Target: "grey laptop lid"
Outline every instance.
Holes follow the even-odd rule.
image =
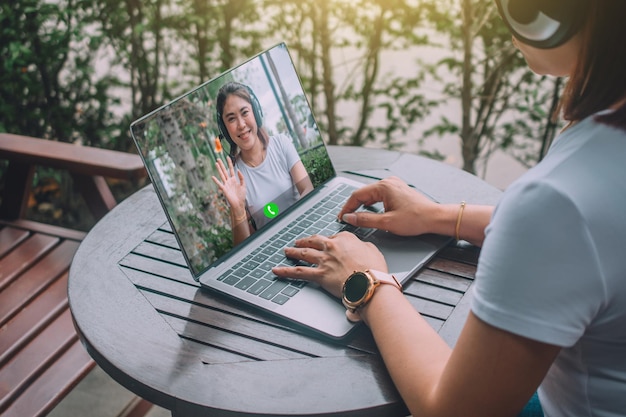
[[[270,289],[255,295],[260,281],[273,281],[267,272],[261,273],[258,269],[274,259],[267,250],[279,246],[274,240],[286,224],[293,224],[309,218],[308,209],[322,204],[327,195],[348,183],[351,188],[362,185],[336,175],[286,45],[281,43],[198,87],[131,124],[132,135],[193,277],[203,285],[335,338],[344,337],[354,325],[345,319],[342,305],[323,291],[310,285],[275,283],[272,288],[280,287],[278,296],[271,298],[264,297]],[[230,137],[217,107],[218,91],[229,82],[245,85],[252,103],[255,123],[267,131],[272,146],[279,143],[303,164],[314,190],[298,196],[298,183],[276,192],[270,191],[279,179],[246,177],[246,199],[251,235],[242,242],[235,242],[228,200],[212,178],[219,177],[218,160],[227,166],[234,141]],[[404,281],[445,245],[449,239],[437,236],[402,238],[380,231],[371,231],[366,238],[376,243],[385,255],[392,273]]]

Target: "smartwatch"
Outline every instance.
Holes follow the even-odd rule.
[[[402,286],[394,276],[380,271],[372,270],[356,271],[352,273],[344,283],[342,290],[342,300],[343,304],[349,312],[354,313],[361,307],[370,301],[377,287],[382,284],[387,284],[392,285],[402,291]]]

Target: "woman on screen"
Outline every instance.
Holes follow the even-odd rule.
[[[312,183],[298,154],[290,138],[284,135],[269,136],[263,125],[263,114],[259,102],[251,88],[241,83],[229,82],[220,88],[217,98],[217,120],[222,138],[227,140],[230,148],[227,167],[220,159],[217,163],[218,178],[214,176],[213,180],[227,199],[231,209],[231,220],[234,244],[240,243],[252,233],[264,225],[280,211],[284,210],[313,189]]]

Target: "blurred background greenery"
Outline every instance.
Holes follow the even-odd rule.
[[[74,143],[134,152],[128,129],[131,121],[275,43],[285,40],[290,49],[327,144],[382,147],[420,153],[444,160],[446,152],[427,145],[444,137],[451,138],[462,159],[457,165],[470,172],[485,176],[489,160],[497,151],[508,155],[524,167],[531,167],[541,158],[559,126],[550,118],[562,80],[540,77],[529,72],[490,0],[47,0],[2,1],[0,8],[0,131]]]

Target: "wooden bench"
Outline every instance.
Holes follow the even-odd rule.
[[[0,202],[0,415],[7,417],[43,416],[53,409],[95,365],[81,344],[74,328],[68,304],[67,293],[68,272],[73,256],[86,233],[27,220],[25,216],[35,166],[45,166],[67,170],[95,218],[99,219],[117,204],[104,177],[133,181],[145,179],[146,172],[138,155],[0,133],[0,160],[8,161],[3,180],[4,184]],[[125,409],[124,416],[137,416],[147,414],[152,404],[136,397]]]

